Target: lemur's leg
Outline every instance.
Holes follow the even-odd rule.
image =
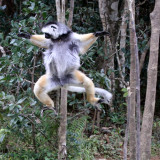
[[[100,99],[101,98],[96,98],[95,95],[95,88],[94,84],[90,78],[89,78],[83,73],[78,70],[75,70],[77,71],[73,71],[75,72],[73,73],[76,80],[80,83],[82,83],[86,90],[87,98],[87,99],[91,104],[95,105]]]
[[[48,107],[51,108],[55,107],[54,106],[54,103],[52,99],[49,97],[48,92],[52,91],[53,90],[58,88],[59,86],[56,85],[53,80],[51,82],[51,79],[46,76],[48,75],[43,75],[43,77],[42,75],[36,83],[34,87],[34,92],[35,96],[39,99],[38,100]]]

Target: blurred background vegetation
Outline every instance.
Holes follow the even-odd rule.
[[[34,96],[32,91],[33,87],[32,82],[37,80],[45,72],[42,60],[42,54],[43,50],[31,45],[27,40],[16,37],[20,31],[31,33],[29,34],[41,33],[41,28],[44,23],[51,20],[56,20],[56,15],[55,0],[8,0],[3,2],[0,8],[0,46],[3,46],[5,53],[0,52],[0,159],[19,160],[53,160],[57,159],[57,144],[58,139],[57,135],[59,123],[59,117],[55,117],[52,111],[46,111],[41,115],[42,105]],[[113,103],[114,112],[106,105],[101,105],[101,109],[100,113],[94,107],[84,100],[84,95],[68,93],[68,119],[67,142],[68,160],[74,160],[82,159],[85,160],[92,160],[96,157],[103,157],[117,160],[122,158],[122,151],[123,141],[126,119],[126,90],[119,87],[118,74],[118,65],[115,59],[115,67],[116,83],[115,99]],[[75,32],[82,33],[88,33],[103,30],[99,13],[98,4],[97,0],[80,0],[75,2],[74,15],[72,28]],[[106,76],[101,68],[101,58],[105,58],[103,48],[104,45],[102,36],[96,43],[85,55],[81,56],[81,70],[89,76],[94,81],[95,85],[106,89],[110,91],[110,81],[108,77],[111,72],[109,69]],[[150,20],[149,15],[153,9],[154,5],[154,0],[147,0],[144,4],[139,7],[139,15],[136,11],[136,17],[137,23],[136,27],[138,36],[139,48],[140,54],[144,49],[149,39],[150,33]],[[152,154],[156,154],[160,153],[160,102],[159,98],[160,90],[160,74],[158,71],[158,81],[155,118],[153,132]],[[146,88],[148,57],[148,53],[145,62],[141,76],[141,103],[144,104]],[[126,72],[125,79],[129,80],[130,57],[129,48],[129,38],[127,38],[127,45],[125,50],[126,66]],[[66,10],[66,20],[70,11]],[[142,1],[137,0],[136,5]],[[120,0],[121,4],[124,1]]]

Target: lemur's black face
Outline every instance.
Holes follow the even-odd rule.
[[[58,37],[59,36],[58,23],[53,22],[49,22],[43,26],[42,31],[45,35],[45,38],[48,39],[54,39]]]
[[[66,25],[61,23],[55,22],[49,22],[42,27],[42,31],[45,35],[45,38],[48,39],[56,39],[62,35],[66,34],[70,31],[71,31]]]
[[[45,38],[47,39],[51,39],[52,37],[49,33],[45,33]]]

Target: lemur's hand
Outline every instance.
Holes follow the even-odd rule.
[[[16,36],[25,38],[27,39],[30,39],[31,35],[28,33],[20,33]]]
[[[97,37],[107,35],[105,36],[109,36],[109,32],[103,31],[97,31],[99,32],[95,32],[94,35]]]

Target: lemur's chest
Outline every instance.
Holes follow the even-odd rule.
[[[68,66],[70,63],[77,62],[75,61],[79,59],[79,48],[78,44],[75,43],[77,42],[69,42],[63,43],[65,42],[58,42],[60,43],[56,43],[52,46],[50,46],[49,53],[52,58],[52,60],[54,60],[56,64],[56,62],[60,62],[60,64],[65,65],[67,62]]]
[[[44,60],[45,66],[47,71],[48,69],[50,73],[57,74],[58,76],[62,76],[65,74],[67,74],[80,67],[80,59],[78,54],[79,52],[79,47],[78,42],[70,41],[69,42],[65,42],[67,43],[61,42],[55,43],[52,45],[50,47],[44,54],[45,55]]]

